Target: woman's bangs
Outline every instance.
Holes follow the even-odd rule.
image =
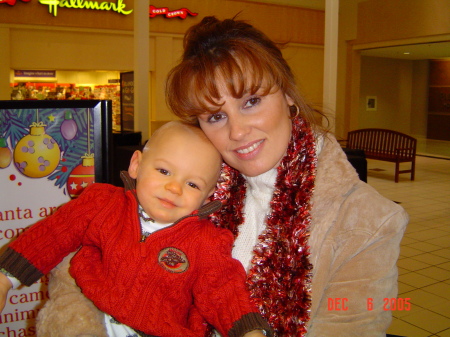
[[[211,58],[202,58],[202,64],[197,64],[197,67],[191,68],[189,72],[190,82],[189,86],[192,90],[188,93],[191,106],[189,107],[190,113],[197,115],[201,114],[205,112],[214,113],[220,111],[221,107],[224,103],[221,98],[221,93],[226,92],[235,98],[240,98],[247,94],[253,95],[257,93],[261,95],[267,95],[275,88],[279,89],[282,82],[280,75],[276,73],[277,67],[271,66],[270,59],[263,53],[257,53],[247,48],[241,48],[228,52],[215,53]]]
[[[275,72],[276,68],[271,65],[271,59],[266,58],[265,51],[255,52],[254,50],[245,48],[240,50],[236,57],[238,59],[243,61],[239,62],[243,75],[242,83],[244,86],[244,90],[239,97],[246,93],[253,95],[257,93],[261,95],[268,95],[274,87],[279,87],[279,82],[277,74]]]
[[[215,59],[212,63],[204,59],[200,70],[194,74],[192,81],[194,90],[190,93],[192,101],[195,101],[200,110],[206,111],[212,113],[219,111],[224,102],[222,100],[221,93],[226,92],[234,97],[238,98],[243,96],[246,90],[245,79],[245,74],[236,60],[228,53],[220,55],[219,60]]]

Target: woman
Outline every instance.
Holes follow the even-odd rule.
[[[247,283],[254,300],[279,337],[315,336],[384,336],[391,320],[391,312],[385,305],[385,300],[397,296],[397,272],[396,263],[399,253],[399,244],[408,220],[407,215],[401,207],[379,195],[374,189],[360,180],[333,136],[314,123],[314,110],[306,104],[298,92],[292,72],[275,44],[249,24],[235,20],[220,21],[213,17],[207,17],[187,31],[182,61],[169,75],[167,86],[167,101],[176,115],[200,126],[222,155],[225,162],[215,199],[224,200],[225,206],[212,218],[216,224],[230,229],[236,236],[233,256],[241,261],[248,273]]]
[[[182,62],[169,73],[166,91],[168,104],[178,117],[198,124],[223,156],[225,162],[220,187],[213,198],[228,200],[214,220],[219,226],[229,228],[236,236],[233,256],[241,261],[248,272],[247,282],[254,300],[279,336],[376,336],[383,336],[391,321],[391,311],[384,306],[385,299],[397,297],[397,261],[400,243],[408,218],[401,207],[379,195],[375,190],[360,180],[332,135],[323,131],[314,122],[314,110],[306,104],[297,90],[293,74],[276,45],[261,32],[245,22],[234,20],[220,21],[213,17],[207,17],[186,32]]]

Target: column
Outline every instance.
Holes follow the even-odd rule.
[[[135,131],[141,131],[143,142],[149,138],[150,123],[149,94],[149,59],[150,55],[149,50],[149,2],[144,0],[134,1],[134,9],[133,13],[134,17],[134,109],[135,113],[134,120],[134,127]]]
[[[337,89],[337,69],[338,47],[338,35],[339,13],[339,0],[326,0],[325,15],[325,35],[324,58],[324,74],[323,97],[323,108],[329,119],[330,126],[330,131],[335,132],[336,97]]]

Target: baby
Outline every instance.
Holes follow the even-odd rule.
[[[233,238],[231,232],[215,227],[206,217],[220,207],[220,202],[207,203],[208,197],[214,192],[222,161],[220,155],[199,128],[180,122],[169,122],[156,131],[147,143],[143,151],[136,151],[130,161],[128,182],[129,190],[98,182],[89,187],[77,198],[64,205],[53,215],[37,223],[12,242],[0,258],[0,309],[3,309],[8,291],[16,283],[30,285],[54,268],[65,256],[74,251],[79,250],[71,261],[70,272],[83,293],[103,312],[108,336],[203,336],[206,330],[205,320],[224,336],[260,337],[272,334],[270,328],[251,302],[245,285],[246,275],[241,263],[231,257]]]

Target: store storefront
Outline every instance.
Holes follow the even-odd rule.
[[[120,79],[120,73],[133,71],[133,17],[133,2],[124,1],[108,2],[95,2],[103,6],[89,9],[80,5],[69,7],[70,2],[60,2],[60,5],[46,5],[44,1],[18,1],[0,2],[0,39],[4,47],[0,54],[2,61],[0,67],[0,100],[59,100],[104,99],[111,100],[113,108],[113,131],[121,132]]]
[[[112,112],[113,132],[121,132],[121,108],[120,71],[90,71],[38,70],[13,70],[10,81],[11,91],[11,100],[86,100],[91,99],[112,101]]]

